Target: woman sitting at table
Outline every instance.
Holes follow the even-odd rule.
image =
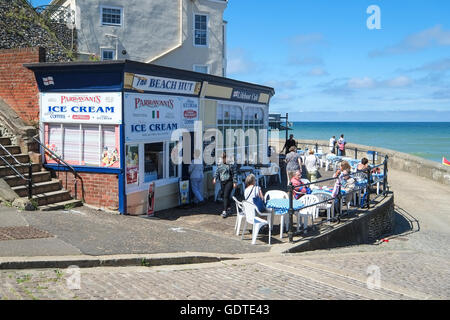
[[[350,164],[346,161],[342,161],[340,164],[340,168],[339,168],[332,177],[336,178],[334,187],[332,195],[333,197],[337,197],[338,191],[346,182],[350,177],[351,168]]]
[[[369,167],[368,163],[368,159],[364,157],[364,158],[361,159],[361,164],[360,162],[357,166],[357,170],[360,171],[367,170]]]
[[[246,177],[245,182],[246,188],[244,192],[244,198],[245,200],[253,203],[257,206],[259,211],[262,212],[266,211],[266,209],[264,203],[264,199],[262,191],[260,187],[255,185],[256,183],[256,178],[254,174],[250,174]],[[255,198],[260,198],[260,200],[256,200]]]
[[[293,186],[293,195],[296,200],[297,200],[304,195],[307,194],[311,193],[311,192],[310,188],[306,187],[301,180],[301,171],[297,170],[294,175],[291,179],[290,181]]]

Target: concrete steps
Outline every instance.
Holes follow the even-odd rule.
[[[56,179],[51,179],[53,180],[35,183],[33,180],[33,185],[32,194],[35,195],[39,194],[43,194],[54,191],[61,190],[61,185],[60,181]],[[24,197],[28,196],[28,185],[21,185],[19,186],[12,187],[12,188],[20,197]]]
[[[9,186],[14,187],[23,185],[27,185],[27,181],[18,176],[11,175],[9,176],[4,176],[3,179],[7,182]],[[41,171],[39,172],[34,172],[32,176],[33,180],[33,183],[37,183],[51,180],[51,173],[48,171]],[[28,178],[28,173],[23,175],[26,177],[24,178]]]
[[[42,164],[32,164],[32,181],[33,185],[32,192],[32,199],[40,210],[53,210],[62,209],[70,207],[74,207],[82,205],[82,201],[72,199],[69,191],[63,189],[61,182],[57,179],[52,179],[50,172],[43,169]],[[30,159],[28,155],[21,153],[20,147],[11,144],[11,139],[7,137],[0,137],[0,143],[6,150],[14,156],[10,156],[4,149],[0,147],[0,154],[8,164],[23,175],[27,180],[29,175],[29,164]],[[19,196],[25,200],[28,198],[28,181],[22,178],[10,167],[2,160],[0,160],[0,176]],[[22,164],[17,164],[16,160]]]

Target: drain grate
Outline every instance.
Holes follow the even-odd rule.
[[[0,240],[12,240],[29,239],[46,238],[53,237],[53,235],[45,231],[40,230],[33,227],[25,226],[19,227],[0,227]]]

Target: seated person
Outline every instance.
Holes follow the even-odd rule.
[[[256,178],[254,174],[250,174],[246,177],[245,182],[246,188],[244,192],[244,198],[246,201],[253,202],[257,207],[260,212],[264,212],[267,210],[264,203],[264,199],[261,188],[260,187],[255,185],[256,183]]]
[[[357,165],[357,169],[358,171],[362,171],[368,169],[369,167],[368,163],[368,159],[366,158],[362,158],[360,163]]]
[[[311,192],[310,188],[306,187],[301,180],[301,171],[297,170],[294,175],[291,179],[290,181],[294,187],[293,192],[294,199],[298,200],[303,195],[311,193]]]
[[[346,161],[342,161],[340,164],[340,168],[338,168],[333,176],[335,178],[336,178],[332,196],[335,197],[337,196],[339,188],[343,186],[350,177],[351,168],[350,164]]]

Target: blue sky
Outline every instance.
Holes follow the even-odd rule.
[[[390,121],[450,121],[450,20],[448,16],[450,9],[450,1],[389,0],[313,1],[286,0],[277,2],[266,0],[254,0],[236,1],[231,0],[225,13],[225,18],[228,22],[228,77],[273,86],[277,92],[271,103],[271,112],[287,112],[294,120],[321,120],[325,114],[327,119],[346,120],[367,120],[372,119]],[[369,30],[366,21],[372,15],[365,12],[370,5],[377,5],[380,9],[381,29]]]
[[[450,20],[448,16],[450,9],[450,1],[446,0],[340,0],[285,0],[281,1],[265,0],[230,0],[223,16],[227,23],[227,39],[228,77],[274,87],[276,92],[270,104],[271,112],[288,112],[292,120],[314,121],[324,119],[343,121],[373,120],[382,121],[450,121]],[[380,9],[381,29],[370,30],[367,26],[367,20],[372,14],[365,12],[370,5],[377,5]],[[46,4],[50,1],[34,0],[33,5]]]

